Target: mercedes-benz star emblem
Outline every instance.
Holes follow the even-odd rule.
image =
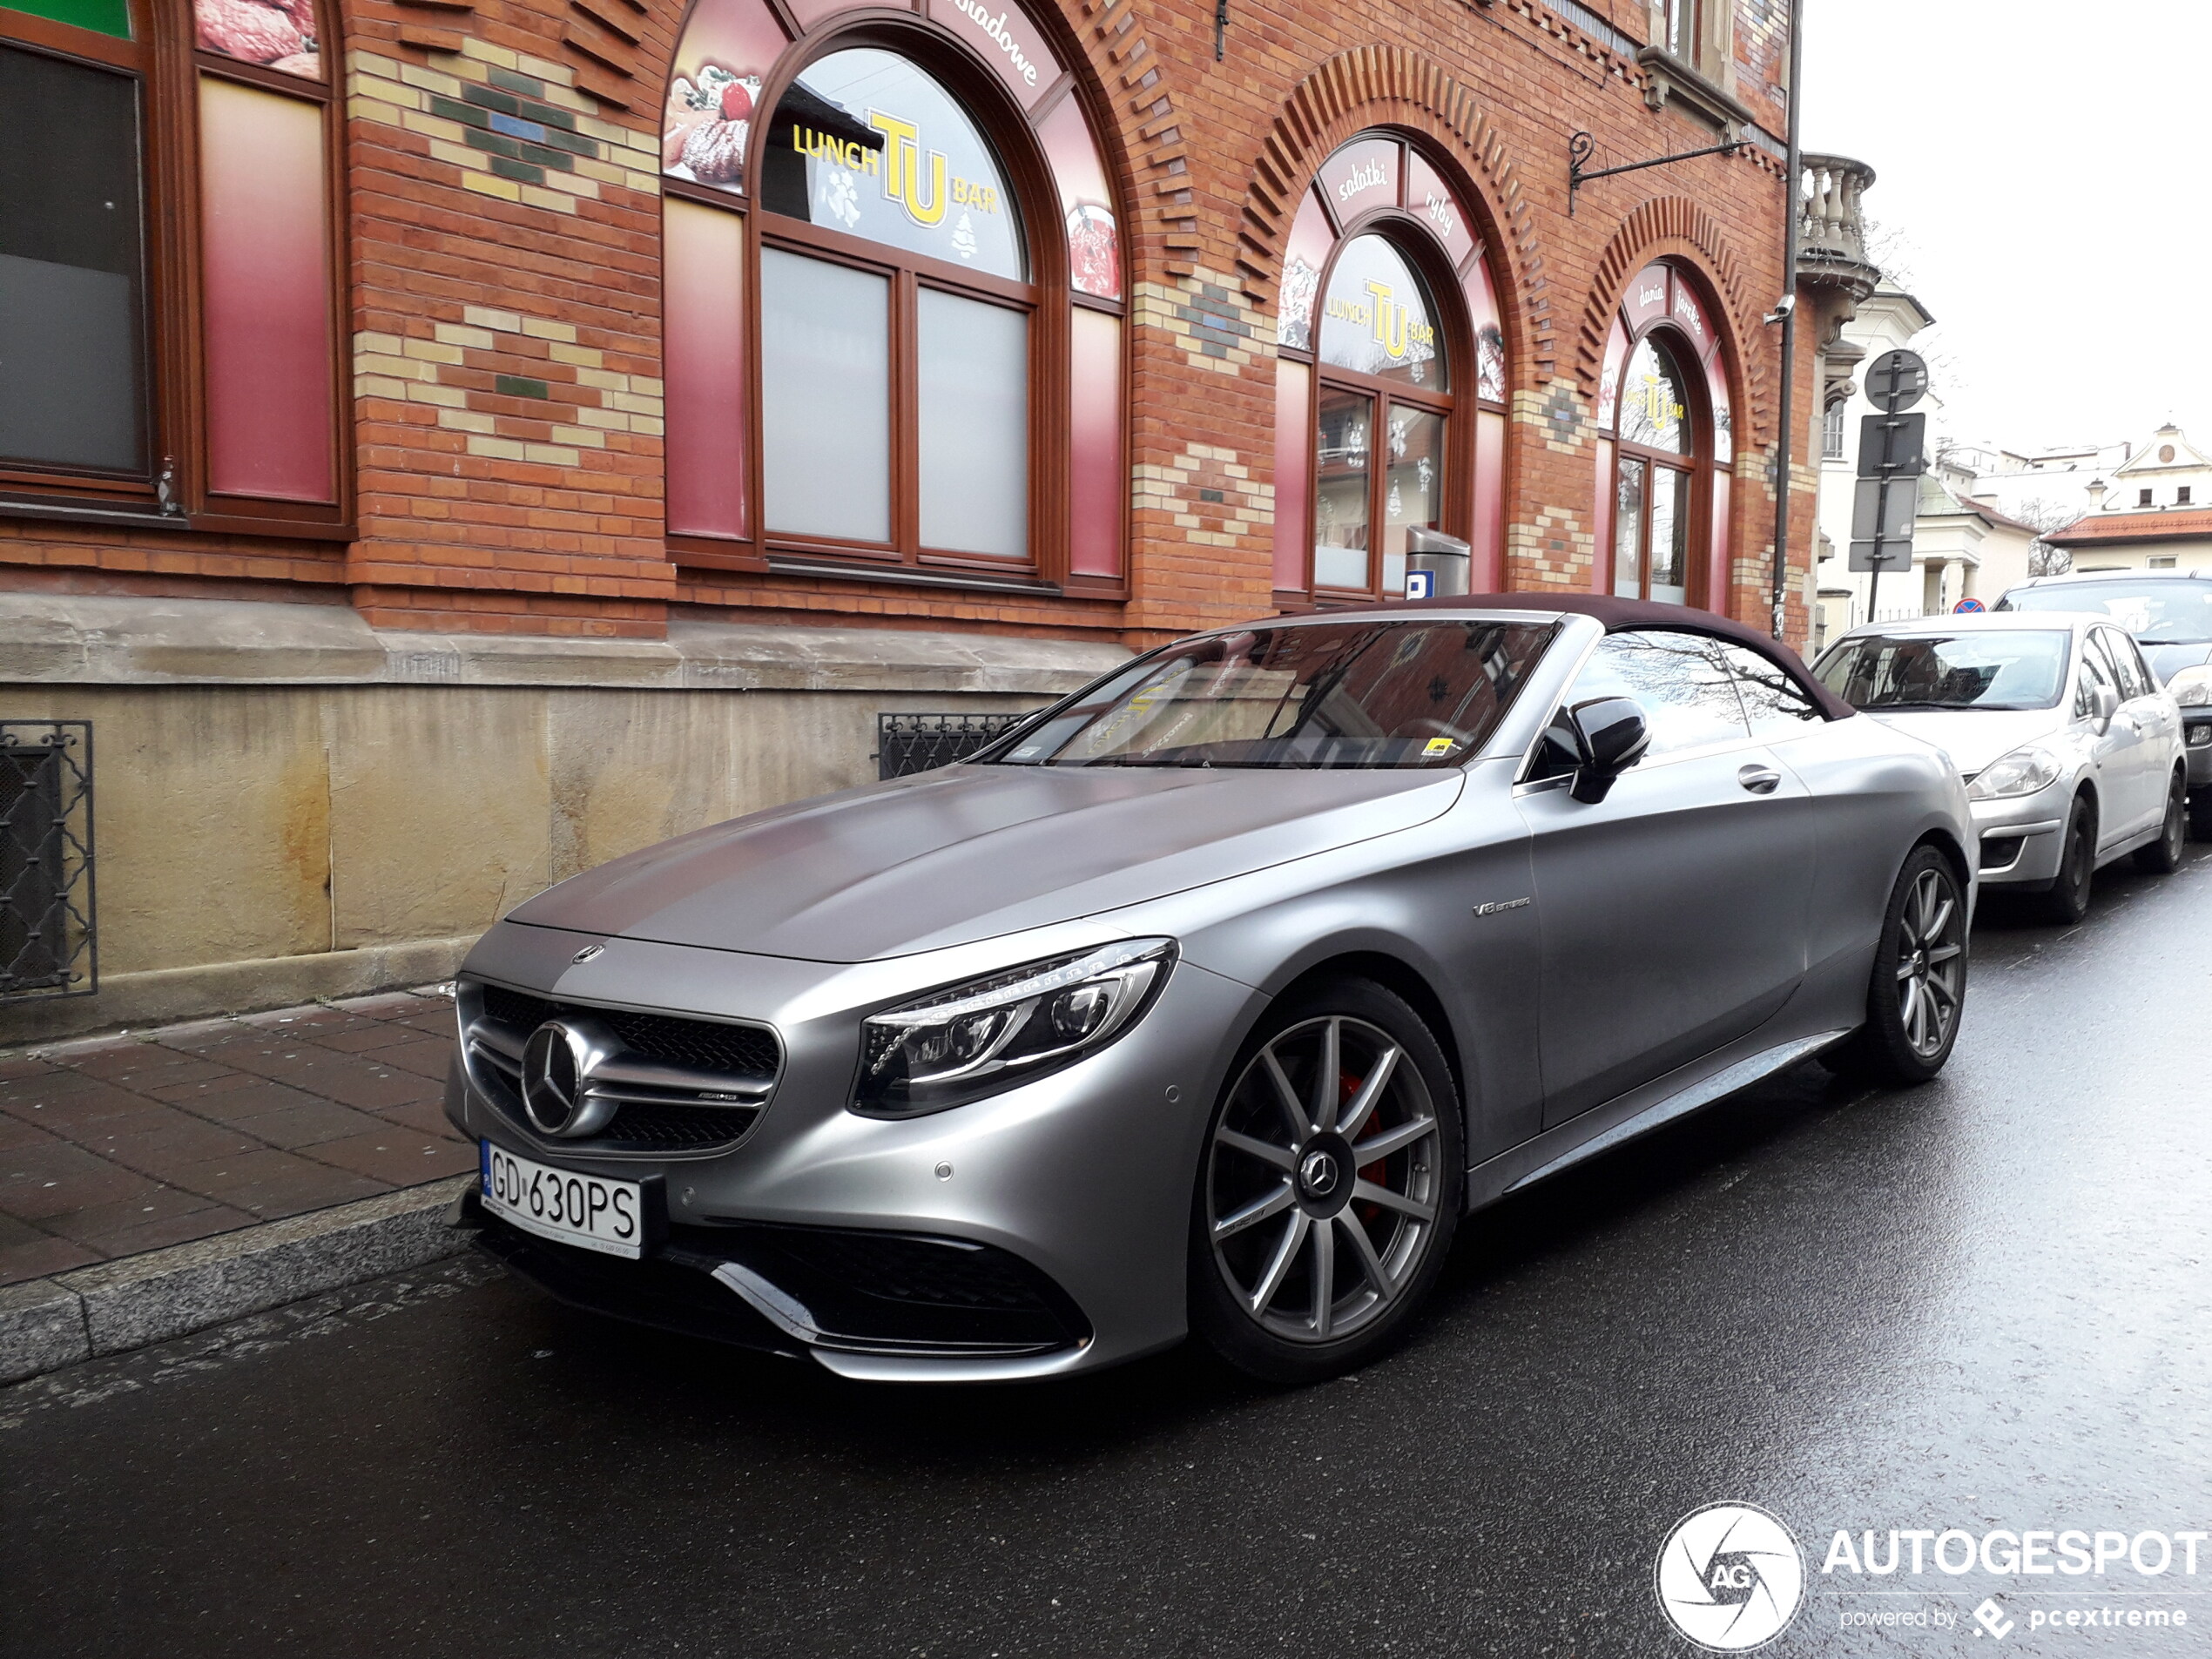
[[[599,956],[605,948],[604,943],[596,942],[586,946],[576,952],[572,959],[572,964],[581,964]]]
[[[595,1133],[614,1115],[616,1103],[590,1089],[594,1070],[620,1046],[611,1035],[586,1019],[565,1018],[544,1022],[527,1039],[520,1073],[523,1109],[532,1126],[546,1136],[573,1139]]]
[[[1325,1197],[1333,1190],[1339,1178],[1335,1159],[1326,1151],[1317,1150],[1309,1154],[1301,1164],[1301,1177],[1307,1190],[1317,1197]]]

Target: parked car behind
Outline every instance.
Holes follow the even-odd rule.
[[[1947,752],[1966,783],[1979,839],[1979,875],[1986,887],[2035,894],[2054,919],[2072,922],[2087,911],[2094,870],[2132,852],[2141,867],[2166,873],[2178,868],[2185,840],[2188,779],[2180,711],[2123,629],[2099,617],[2041,610],[1942,617],[1860,627],[1835,642],[1815,670],[1824,685],[1853,706]]]
[[[2191,831],[2199,840],[2212,840],[2212,570],[2182,572],[2088,572],[2033,579],[2007,591],[1995,608],[2000,612],[2040,613],[2054,610],[2105,615],[2129,631],[2183,714],[2188,765]]]
[[[1278,1380],[1319,1377],[1361,1361],[1403,1332],[1438,1276],[1461,1214],[1817,1054],[1896,1083],[1930,1079],[1952,1051],[1966,996],[1973,824],[1962,784],[1940,753],[1836,702],[1789,652],[1747,628],[1684,607],[1579,596],[1507,595],[1269,619],[1167,644],[1037,715],[968,763],[745,817],[616,860],[535,897],[487,933],[461,971],[459,1055],[446,1111],[483,1150],[477,1216],[485,1244],[556,1293],[604,1312],[803,1356],[849,1377],[961,1381],[1057,1375],[1127,1359],[1198,1332],[1234,1365]]]

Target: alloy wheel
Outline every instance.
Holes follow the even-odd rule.
[[[2179,869],[2184,859],[2188,829],[2189,806],[2186,779],[2178,770],[2169,781],[2165,813],[2158,840],[2136,852],[2134,859],[2137,867],[2153,873],[2171,874]]]
[[[1932,1058],[1946,1049],[1961,1007],[1964,964],[1964,917],[1954,887],[1940,870],[1923,869],[1914,880],[1899,920],[1897,940],[1899,1018],[1908,1043],[1924,1058]]]
[[[2063,879],[2069,887],[2087,892],[2094,875],[2094,825],[2085,810],[2078,809],[2070,825],[2066,870]]]
[[[1206,1218],[1216,1265],[1245,1314],[1277,1338],[1309,1345],[1340,1341],[1386,1315],[1411,1285],[1435,1238],[1445,1186],[1440,1125],[1419,1069],[1389,1034],[1363,1020],[1332,1014],[1295,1024],[1271,1039],[1250,1062],[1224,1103],[1209,1150]]]

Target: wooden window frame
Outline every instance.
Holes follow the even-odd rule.
[[[1482,238],[1455,270],[1417,216],[1399,206],[1366,210],[1336,226],[1337,239],[1315,287],[1309,349],[1278,346],[1278,357],[1309,366],[1312,375],[1305,441],[1310,462],[1304,597],[1317,607],[1382,600],[1381,506],[1386,497],[1385,469],[1370,464],[1369,585],[1363,589],[1321,588],[1315,581],[1313,535],[1318,521],[1320,405],[1330,389],[1366,395],[1383,421],[1392,402],[1445,415],[1444,476],[1438,485],[1442,532],[1472,541],[1474,523],[1478,411],[1505,411],[1506,404],[1480,397],[1480,343],[1462,287],[1484,253]],[[1447,392],[1439,395],[1325,363],[1318,350],[1327,293],[1345,251],[1355,239],[1368,233],[1381,234],[1425,284],[1442,336]],[[1379,129],[1372,135],[1403,141],[1403,134]],[[1278,605],[1292,596],[1278,591]]]
[[[1709,609],[1716,437],[1714,416],[1696,342],[1681,327],[1664,317],[1652,320],[1638,329],[1629,330],[1624,314],[1618,318],[1627,339],[1612,426],[1602,436],[1612,445],[1612,462],[1606,486],[1613,492],[1608,535],[1602,554],[1605,570],[1604,594],[1616,593],[1619,484],[1623,462],[1632,459],[1646,464],[1648,480],[1652,468],[1663,467],[1687,475],[1684,609]],[[1691,452],[1688,456],[1630,442],[1621,436],[1622,414],[1628,401],[1627,370],[1643,342],[1657,336],[1673,358],[1691,436]],[[1652,495],[1647,485],[1640,528],[1639,599],[1649,599],[1651,585],[1650,534]],[[1680,281],[1680,275],[1670,272],[1670,280]]]
[[[0,12],[0,43],[131,75],[139,84],[148,468],[142,475],[68,467],[0,463],[0,512],[12,517],[122,522],[174,529],[350,541],[354,482],[347,293],[348,254],[342,48],[334,4],[317,0],[317,42],[324,74],[316,82],[199,50],[191,0],[129,0],[132,39],[126,41],[16,11]],[[315,105],[323,119],[325,226],[331,349],[334,502],[327,505],[211,493],[209,489],[200,245],[199,82],[208,75]]]
[[[1080,307],[1127,320],[1128,305],[1073,290],[1056,183],[1035,131],[1068,98],[1081,96],[1071,72],[1030,111],[1022,111],[995,74],[947,29],[905,12],[835,18],[790,42],[765,78],[755,103],[765,135],[786,91],[808,66],[835,52],[868,47],[904,57],[945,89],[986,139],[1018,206],[1028,280],[1017,282],[771,212],[757,199],[759,149],[749,153],[740,191],[663,176],[664,196],[739,216],[744,249],[742,287],[747,536],[740,538],[671,531],[664,537],[671,562],[686,568],[1018,590],[1105,599],[1128,597],[1129,570],[1115,578],[1069,572],[1071,307]],[[891,279],[891,541],[873,544],[774,530],[767,523],[765,484],[760,267],[767,246],[846,265]],[[1028,319],[1028,550],[1020,559],[925,547],[920,543],[915,312],[921,287],[1018,309]],[[1130,350],[1124,337],[1119,368],[1126,442]],[[1125,293],[1128,286],[1125,233],[1116,208]]]

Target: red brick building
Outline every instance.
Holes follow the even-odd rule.
[[[873,713],[1035,701],[1131,650],[1200,625],[1398,590],[1408,531],[1423,526],[1471,543],[1475,585],[1635,591],[1764,619],[1770,598],[1779,361],[1787,8],[1780,0],[1483,0],[1167,7],[1128,0],[921,0],[904,8],[795,0],[24,0],[0,31],[0,718],[94,718],[99,732],[102,994],[71,1010],[0,1001],[0,1035],[445,973],[458,943],[536,885],[661,833],[867,775]],[[1744,139],[1740,151],[1568,186],[1575,133],[1594,135],[1594,169]],[[1809,548],[1812,474],[1803,434],[1793,445],[1794,565]]]

